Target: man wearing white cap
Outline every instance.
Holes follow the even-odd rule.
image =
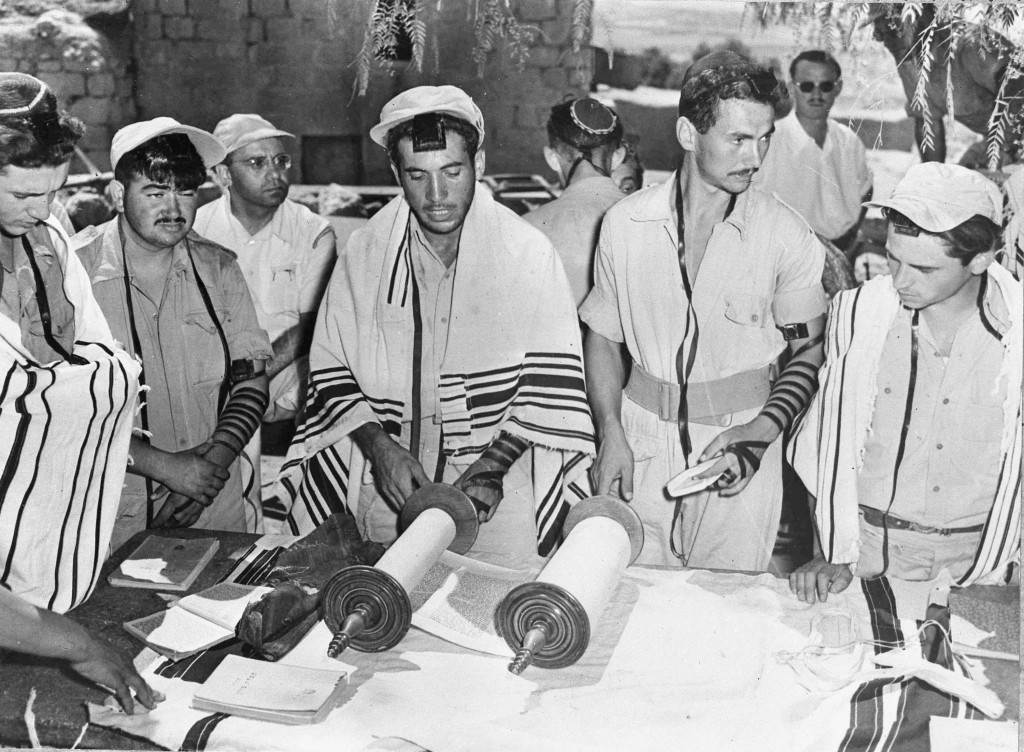
[[[294,418],[304,399],[308,372],[308,352],[316,313],[335,258],[335,236],[328,221],[288,198],[290,158],[285,139],[295,139],[292,134],[279,129],[256,114],[234,114],[218,122],[213,134],[225,147],[226,158],[214,168],[218,181],[226,191],[220,198],[198,209],[194,230],[201,235],[235,252],[253,298],[260,326],[269,334],[274,352],[266,367],[271,399],[264,418],[267,422]]]
[[[119,217],[97,228],[88,228],[75,237],[79,255],[91,278],[93,290],[116,338],[142,361],[144,383],[149,387],[138,426],[152,438],[133,438],[130,472],[143,477],[128,479],[119,510],[114,540],[123,540],[143,528],[171,525],[194,525],[209,529],[253,531],[262,527],[259,506],[247,502],[239,454],[257,428],[268,398],[263,363],[272,355],[267,337],[258,324],[249,292],[233,253],[193,233],[197,188],[205,180],[206,168],[223,160],[224,148],[211,134],[164,116],[124,127],[115,134],[111,148],[112,194]]]
[[[891,275],[876,277],[856,290],[841,292],[832,303],[821,387],[797,431],[791,448],[795,467],[816,497],[821,554],[790,577],[791,589],[808,603],[847,588],[854,573],[865,579],[883,574],[912,581],[947,577],[960,586],[990,575],[998,579],[1019,553],[1021,444],[1022,303],[1021,284],[992,259],[999,246],[1002,198],[996,185],[972,170],[952,165],[925,162],[910,169],[886,201],[873,202],[888,218],[887,252]]]
[[[453,86],[420,86],[401,93],[385,105],[369,136],[386,150],[402,192],[350,238],[339,258],[319,314],[310,355],[310,400],[281,478],[280,491],[293,529],[305,531],[333,511],[350,511],[367,537],[386,543],[397,537],[396,514],[413,491],[432,480],[453,483],[471,497],[483,522],[473,553],[514,565],[551,552],[570,504],[586,496],[584,471],[593,452],[592,426],[585,396],[578,324],[569,286],[557,255],[544,235],[475,187],[484,167],[482,114],[468,94]]]

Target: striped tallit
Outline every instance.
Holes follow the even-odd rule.
[[[889,276],[879,276],[859,288],[838,294],[831,305],[825,343],[826,360],[819,374],[819,390],[797,428],[789,449],[792,463],[808,488],[814,490],[817,499],[816,515],[823,553],[830,562],[850,563],[858,560],[858,474],[862,466],[864,446],[872,421],[879,362],[888,331],[901,305]],[[965,586],[992,572],[1000,572],[1019,555],[1020,537],[1022,415],[1021,411],[1022,361],[1024,357],[1024,298],[1020,282],[1002,267],[993,263],[988,269],[988,295],[1000,295],[1011,318],[1010,327],[1002,337],[1003,363],[999,376],[1005,390],[999,477],[979,547],[970,567],[957,582]]]
[[[0,315],[0,546],[0,583],[35,605],[63,613],[84,601],[92,591],[105,560],[122,487],[138,391],[139,365],[125,352],[105,344],[76,341],[74,352],[88,360],[84,366],[60,362],[45,364],[35,362],[21,346],[18,323]]]
[[[495,202],[486,191],[478,189],[462,230],[446,350],[438,379],[445,456],[469,464],[503,430],[533,443],[531,463],[539,548],[542,554],[552,549],[570,505],[586,495],[585,472],[594,453],[593,427],[585,392],[578,321],[567,282],[556,253],[544,235]],[[339,259],[319,314],[310,357],[311,372],[306,412],[275,489],[291,532],[307,532],[334,511],[353,511],[362,473],[362,457],[347,436],[363,423],[376,422],[405,446],[411,438],[402,434],[412,417],[414,342],[413,271],[406,235],[411,211],[402,197],[397,197],[354,234]]]

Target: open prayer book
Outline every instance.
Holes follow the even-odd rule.
[[[158,652],[173,660],[180,660],[234,637],[236,626],[248,603],[257,600],[270,591],[270,587],[257,587],[227,582],[223,582],[200,592],[183,597],[168,609],[145,617],[124,623],[124,628]]]
[[[336,706],[347,685],[347,672],[335,669],[314,669],[249,659],[234,655],[227,655],[206,681],[195,692],[191,706],[198,710],[226,713],[256,719],[294,725],[318,723]]]

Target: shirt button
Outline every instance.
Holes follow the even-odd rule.
[[[751,316],[751,321],[753,322],[757,322],[759,317],[755,314],[754,314],[752,315]]]
[[[884,388],[884,393],[886,394],[890,394],[891,392],[891,388],[887,387]]]
[[[439,321],[443,324],[447,323],[448,320],[447,317],[442,316]]]
[[[938,443],[935,447],[939,450],[943,449],[943,445],[942,443]]]
[[[189,441],[185,438],[181,438],[180,440],[179,438],[179,445],[182,446],[187,446],[188,442]]]
[[[942,404],[945,405],[949,404],[950,401],[949,398],[945,398],[942,400]]]
[[[938,492],[940,491],[940,487],[936,485],[932,487],[933,492]]]

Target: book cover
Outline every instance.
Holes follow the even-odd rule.
[[[319,723],[337,704],[347,684],[347,673],[341,670],[305,668],[249,659],[229,654],[196,691],[192,701],[192,708],[213,712],[221,712],[244,717],[293,725]]]
[[[112,586],[142,588],[181,592],[189,588],[218,549],[219,541],[214,538],[183,539],[150,535],[107,579]]]

